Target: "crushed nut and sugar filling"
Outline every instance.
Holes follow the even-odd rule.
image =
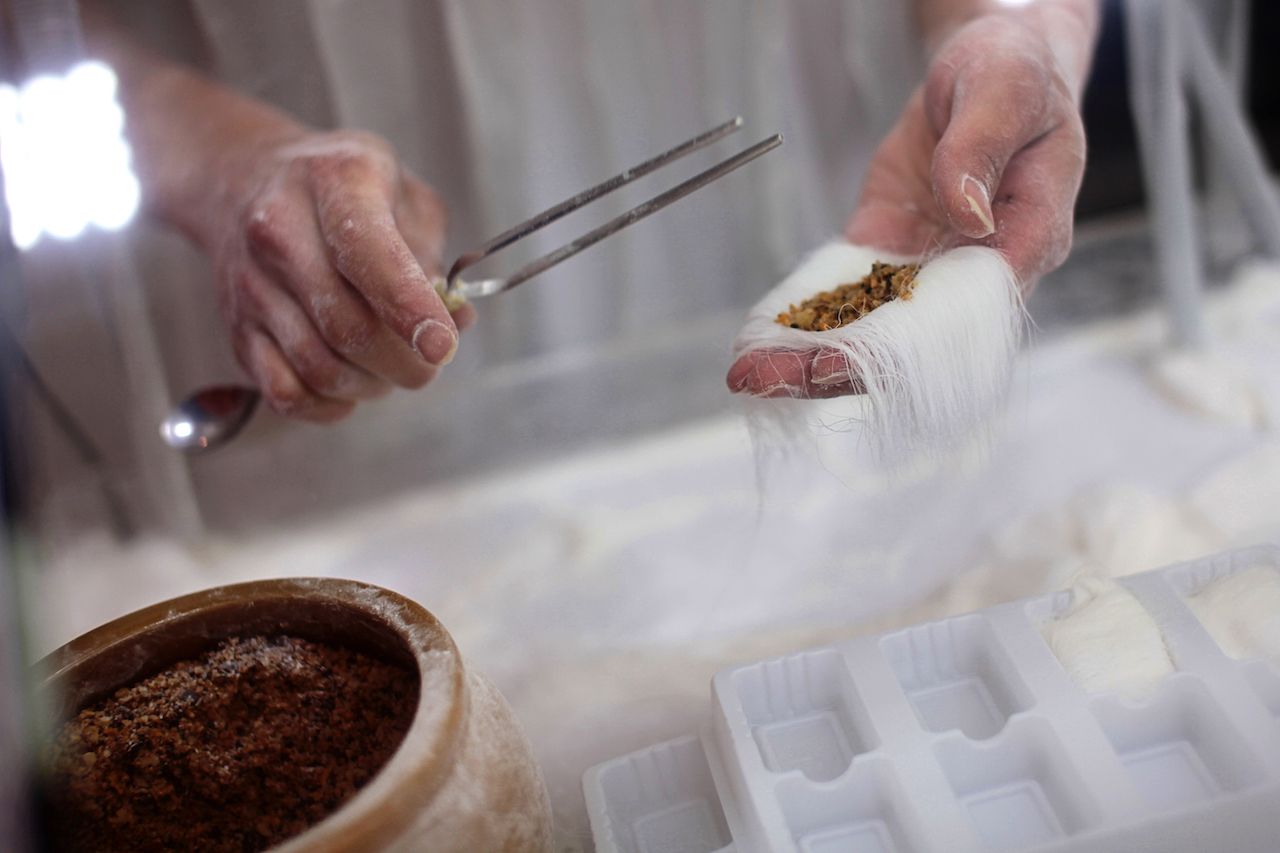
[[[848,325],[883,304],[896,299],[910,300],[919,264],[895,264],[876,262],[868,275],[854,282],[843,284],[830,291],[821,292],[777,315],[776,322],[794,329],[806,331],[827,331]]]

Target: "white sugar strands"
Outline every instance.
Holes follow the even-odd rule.
[[[827,331],[803,331],[778,324],[777,316],[792,305],[868,275],[874,261],[901,263],[910,260],[836,240],[818,249],[753,308],[734,345],[735,357],[754,352],[756,363],[769,373],[795,377],[754,391],[769,398],[752,407],[753,429],[773,435],[795,429],[796,397],[820,396],[824,386],[848,385],[861,390],[862,436],[884,461],[894,462],[922,452],[939,451],[966,443],[987,424],[1004,397],[1025,324],[1025,314],[1015,276],[998,251],[981,247],[959,247],[927,261],[919,269],[910,298],[888,301],[850,324]],[[816,356],[828,366],[837,353],[835,376],[809,376]]]

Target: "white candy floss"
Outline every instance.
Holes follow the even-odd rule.
[[[818,349],[840,352],[847,359],[850,382],[865,389],[865,428],[869,442],[888,459],[899,459],[920,449],[939,449],[959,445],[985,424],[1004,396],[1026,318],[1014,274],[998,251],[980,247],[955,248],[923,263],[910,298],[888,302],[847,326],[823,332],[798,331],[775,322],[778,314],[814,295],[867,275],[874,261],[902,263],[910,259],[835,240],[814,252],[792,273],[755,305],[734,344],[735,357],[753,349],[809,357]],[[793,400],[771,400],[752,413],[785,420],[794,414]]]

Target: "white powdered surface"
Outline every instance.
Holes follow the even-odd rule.
[[[1173,402],[1193,412],[1244,428],[1264,427],[1267,416],[1255,382],[1241,365],[1211,351],[1174,350],[1162,354],[1152,363],[1151,373],[1153,384]]]
[[[1265,430],[1241,428],[1178,406],[1151,385],[1149,366],[1165,345],[1164,318],[1154,312],[1087,328],[1032,347],[1019,362],[1006,421],[982,463],[888,479],[842,434],[820,442],[824,466],[796,471],[794,492],[759,497],[752,450],[740,418],[726,417],[535,468],[393,496],[342,515],[251,535],[212,536],[192,544],[150,538],[120,545],[102,536],[42,541],[39,568],[25,579],[32,653],[40,654],[111,618],[170,596],[237,580],[300,574],[354,578],[390,587],[422,603],[443,621],[474,668],[489,675],[521,719],[544,771],[557,823],[557,850],[590,849],[580,775],[591,764],[698,729],[707,715],[710,679],[716,669],[858,634],[895,628],[1066,586],[1078,572],[1115,577],[1228,547],[1280,539],[1280,442]],[[1210,294],[1210,320],[1221,349],[1247,367],[1266,411],[1280,410],[1280,274],[1256,267],[1240,284]]]
[[[1226,655],[1240,659],[1265,658],[1280,664],[1280,572],[1270,566],[1255,566],[1214,581],[1189,599],[1189,604]]]

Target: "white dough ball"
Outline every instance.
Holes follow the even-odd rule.
[[[1089,693],[1115,692],[1131,699],[1141,699],[1148,695],[1162,679],[1176,670],[1158,625],[1132,593],[1114,580],[1096,577],[1084,577],[1072,587],[1072,605],[1067,613],[1043,626],[1042,633],[1053,652],[1066,671],[1079,687]]]
[[[1237,659],[1265,658],[1280,663],[1280,573],[1271,567],[1255,566],[1214,581],[1189,599],[1190,606],[1225,654]]]

